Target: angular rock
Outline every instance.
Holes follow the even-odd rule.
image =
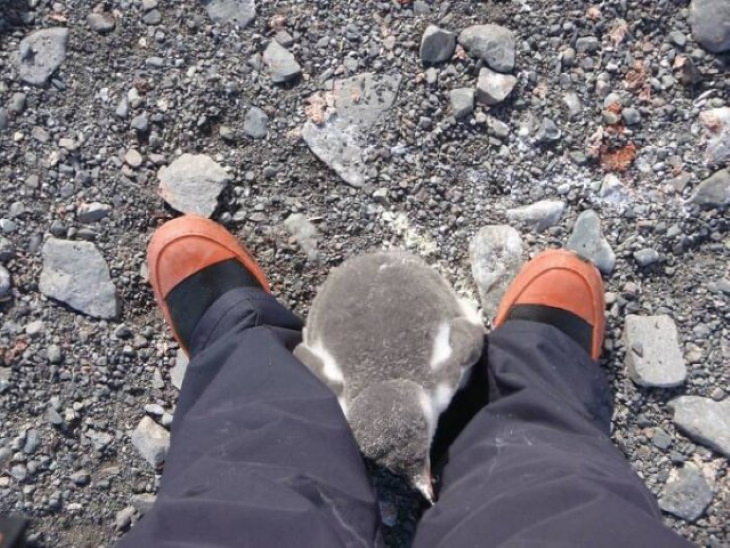
[[[672,470],[666,484],[659,493],[658,502],[661,509],[685,520],[691,522],[700,517],[711,502],[713,497],[713,490],[707,482],[702,472],[695,464],[688,462],[681,468]]]
[[[506,213],[508,219],[526,224],[532,227],[538,232],[556,224],[560,219],[564,211],[566,206],[565,202],[556,200],[543,200],[532,204],[508,210]]]
[[[102,34],[110,32],[114,30],[116,24],[114,16],[110,13],[99,13],[93,12],[88,14],[86,20],[89,27],[96,32]]]
[[[147,415],[140,422],[130,436],[131,441],[145,460],[154,467],[158,467],[164,462],[170,443],[170,434]]]
[[[613,271],[616,259],[615,254],[610,245],[604,237],[601,230],[601,223],[598,214],[592,210],[586,210],[579,215],[576,221],[571,235],[567,243],[566,248],[574,251],[595,264],[602,273],[609,274]]]
[[[420,49],[420,56],[423,63],[427,65],[440,63],[451,58],[456,46],[456,38],[455,34],[434,25],[429,25],[424,32],[421,42]]]
[[[218,197],[231,179],[227,171],[207,155],[185,153],[175,160],[168,166],[161,168],[158,173],[159,184],[159,194],[169,205],[180,212],[208,217],[213,213],[217,206]]]
[[[684,358],[679,343],[676,327],[672,318],[666,315],[648,316],[629,315],[626,317],[623,337],[625,349],[625,364],[630,378],[637,384],[642,386],[667,388],[677,386],[686,381],[687,371]]]
[[[107,319],[114,318],[118,313],[118,304],[114,285],[111,280],[107,264],[102,255],[92,243],[49,238],[42,247],[43,265],[39,285],[40,290],[44,295],[60,301],[81,312],[90,316]]]
[[[66,54],[66,45],[69,33],[68,29],[60,27],[37,30],[26,37],[20,42],[16,62],[20,78],[27,83],[35,85],[43,85],[63,62]]]
[[[5,262],[11,259],[15,256],[15,250],[14,246],[11,241],[4,237],[0,235],[0,262]]]
[[[180,390],[182,385],[189,362],[188,358],[184,351],[180,349],[177,353],[175,361],[175,365],[170,371],[170,375],[171,381],[174,387]]]
[[[500,72],[509,72],[513,70],[515,62],[515,41],[514,34],[509,29],[492,24],[470,26],[461,32],[458,38],[459,43],[473,56],[483,59],[489,67]]]
[[[292,80],[298,77],[301,73],[301,68],[294,56],[289,51],[274,40],[271,40],[264,52],[262,58],[263,62],[267,65],[271,78],[274,83],[284,83]]]
[[[243,130],[250,138],[258,139],[266,137],[268,130],[267,128],[269,119],[267,114],[261,109],[257,107],[253,107],[249,109],[244,118]]]
[[[115,518],[115,529],[118,531],[122,531],[128,528],[131,524],[132,520],[135,515],[136,511],[134,506],[127,506],[121,510],[116,513]]]
[[[449,91],[452,112],[454,113],[454,118],[459,119],[468,116],[473,112],[476,91],[472,88],[460,88]]]
[[[508,286],[523,264],[523,245],[519,232],[508,225],[490,225],[481,228],[470,242],[469,249],[472,275],[478,289],[482,308],[487,319],[492,320],[495,316],[501,299]]]
[[[401,75],[375,75],[368,72],[353,77],[336,81],[325,103],[333,105],[333,109],[325,114],[322,118],[306,122],[302,130],[302,137],[314,154],[340,176],[347,183],[355,187],[361,187],[367,180],[367,168],[363,157],[367,141],[368,130],[380,119],[385,111],[391,107],[397,95],[401,79]]]
[[[255,0],[205,0],[205,4],[208,15],[213,22],[220,23],[230,23],[242,28],[247,26],[254,20],[256,13],[256,9]]]
[[[498,104],[505,100],[510,94],[514,88],[517,82],[517,78],[511,75],[502,74],[491,70],[488,68],[484,67],[480,70],[477,87],[477,100],[489,106]]]
[[[703,48],[714,53],[720,53],[730,50],[730,3],[726,0],[692,0],[690,7],[689,20],[693,37]]]
[[[705,207],[725,208],[730,204],[730,169],[722,169],[700,183],[687,202],[695,204]]]
[[[681,396],[670,401],[668,405],[674,412],[673,421],[677,427],[694,440],[707,446],[730,458],[730,397],[718,402],[708,398],[693,396]]]
[[[645,248],[638,250],[633,254],[634,258],[640,267],[645,267],[655,263],[659,261],[660,257],[658,252],[654,249],[650,248]]]
[[[722,107],[707,110],[700,113],[699,116],[700,121],[704,126],[709,137],[707,142],[706,157],[707,162],[711,164],[719,164],[730,158],[730,107]]]
[[[535,134],[535,142],[545,144],[558,141],[562,135],[562,132],[553,120],[547,118],[543,118]]]

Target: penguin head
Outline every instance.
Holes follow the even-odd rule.
[[[420,385],[410,380],[396,379],[374,384],[363,390],[352,402],[347,413],[354,435],[364,456],[394,473],[405,477],[413,487],[420,491],[430,503],[434,500],[429,454],[431,441],[435,430],[435,418],[429,404],[427,394]]]

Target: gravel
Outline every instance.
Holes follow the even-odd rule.
[[[694,462],[715,492],[703,514],[691,522],[664,511],[664,522],[698,546],[729,545],[728,456],[707,443],[706,405],[724,403],[730,396],[728,197],[728,54],[709,50],[721,25],[724,3],[623,1],[411,2],[179,1],[5,2],[0,10],[0,264],[11,276],[11,287],[0,300],[0,447],[11,450],[0,466],[0,509],[31,517],[30,544],[45,546],[112,546],[121,533],[114,523],[119,510],[137,508],[123,526],[132,526],[142,513],[137,499],[151,500],[158,490],[160,469],[149,465],[129,440],[147,405],[159,405],[158,426],[167,430],[177,400],[182,361],[148,287],[144,251],[154,228],[179,213],[158,194],[158,173],[185,154],[206,156],[225,172],[226,181],[212,198],[184,191],[177,198],[198,204],[245,242],[267,273],[277,295],[302,318],[329,270],[354,254],[383,247],[403,247],[424,257],[448,278],[462,297],[478,301],[481,289],[472,277],[471,242],[483,227],[507,223],[520,235],[523,261],[548,247],[603,248],[600,233],[616,258],[603,266],[607,305],[606,341],[602,361],[614,394],[613,439],[653,494],[660,494],[673,470]],[[118,300],[116,317],[96,318],[43,295],[44,243],[51,238],[92,246],[101,257]],[[628,374],[623,330],[627,315],[672,317],[687,371],[685,382],[669,389],[637,385]],[[384,536],[388,546],[408,546],[423,506],[398,480],[373,473],[385,514]],[[558,219],[542,231],[508,218],[507,211],[548,200],[566,204]],[[424,66],[420,44],[430,24],[457,35],[457,45],[448,59]],[[704,398],[695,427],[674,423],[669,402],[681,397]],[[316,227],[316,261],[284,224],[294,214]],[[478,87],[482,68],[508,78],[499,100],[488,105]],[[274,42],[287,52],[286,81],[274,82],[263,54]],[[266,137],[252,139],[244,130],[245,117],[253,106],[267,115]],[[458,42],[465,29],[490,25],[504,29],[480,36],[484,50]],[[110,214],[89,224],[78,219],[81,205],[108,205]],[[593,244],[571,245],[588,209],[597,215],[589,224]],[[51,28],[66,39],[21,48],[21,42]],[[42,444],[30,455],[22,451],[29,429],[37,431]],[[641,267],[634,253],[654,250],[660,260]],[[90,482],[81,486],[68,479],[78,471],[88,471]],[[77,281],[78,297],[91,301],[96,293]],[[94,264],[65,252],[64,263]],[[21,49],[43,64],[20,62]],[[703,22],[694,14],[699,6],[710,15]],[[38,85],[23,79],[30,71],[38,76]]]

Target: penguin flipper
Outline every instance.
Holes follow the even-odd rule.
[[[298,359],[321,381],[331,389],[340,400],[344,391],[344,380],[339,369],[330,357],[303,342],[296,346],[293,352],[294,356]]]
[[[451,354],[441,370],[447,373],[448,380],[456,387],[464,377],[464,373],[480,359],[483,350],[485,331],[483,326],[475,324],[466,317],[461,316],[450,320],[450,338]]]

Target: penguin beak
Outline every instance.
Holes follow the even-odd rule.
[[[413,485],[432,506],[434,504],[435,496],[433,486],[432,478],[429,465],[427,464],[423,471],[414,478]]]

